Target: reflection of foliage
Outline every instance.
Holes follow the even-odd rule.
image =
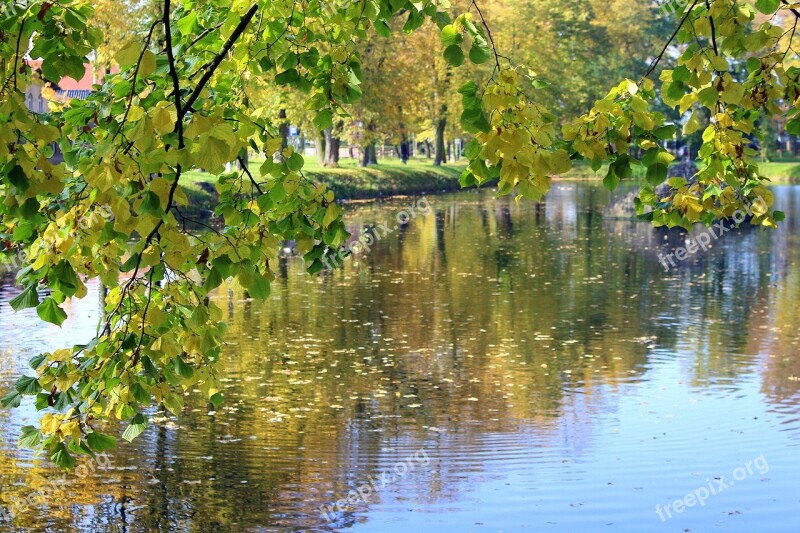
[[[129,506],[132,517],[154,529],[184,523],[187,529],[228,528],[244,522],[310,529],[329,493],[346,495],[352,479],[364,480],[381,470],[376,461],[388,447],[435,450],[455,442],[473,442],[491,433],[516,434],[524,426],[546,442],[565,414],[610,412],[616,408],[615,391],[626,384],[647,380],[658,357],[651,348],[673,353],[690,348],[686,371],[692,386],[707,387],[709,382],[733,381],[755,370],[753,358],[741,354],[770,353],[763,381],[768,397],[780,400],[797,393],[798,382],[792,381],[797,295],[785,287],[800,287],[790,275],[776,290],[763,283],[763,272],[784,272],[797,253],[779,260],[762,251],[791,249],[786,243],[761,242],[769,235],[750,233],[743,248],[752,252],[737,263],[716,255],[675,277],[665,277],[656,256],[630,250],[657,247],[662,237],[646,225],[629,225],[588,216],[587,206],[596,213],[608,196],[599,188],[563,186],[541,207],[469,193],[430,199],[435,213],[415,219],[406,229],[379,243],[368,256],[346,262],[344,270],[307,283],[298,258],[276,264],[275,297],[265,304],[250,300],[239,284],[224,284],[213,298],[230,324],[230,342],[221,355],[226,377],[219,384],[228,401],[219,407],[185,409],[175,424],[163,423],[114,457],[112,501]],[[60,501],[77,503],[76,509],[39,510],[57,524],[74,524],[87,507],[103,519],[118,520],[105,497],[108,485],[86,483],[74,497],[75,484],[57,494]],[[19,494],[53,470],[43,463],[29,478],[23,462],[5,458],[0,469],[0,484]],[[351,231],[385,220],[409,204],[408,200],[352,208],[346,217]],[[428,478],[419,473],[420,499],[447,500],[453,488],[441,472]],[[204,405],[202,394],[189,391],[186,404]],[[740,313],[752,295],[752,313]],[[578,435],[573,445],[580,447],[589,435]]]

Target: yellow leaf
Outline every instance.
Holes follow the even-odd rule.
[[[61,420],[52,414],[45,414],[41,420],[41,426],[42,432],[46,435],[52,435],[58,432],[59,428],[61,424]]]
[[[326,228],[330,226],[341,214],[341,208],[335,204],[329,204],[326,210],[323,220],[323,227]]]
[[[175,127],[175,123],[168,108],[160,107],[155,107],[152,112],[151,119],[154,127],[160,134],[167,134],[172,132]]]
[[[151,74],[156,71],[156,57],[154,53],[146,49],[142,55],[141,61],[139,65],[139,75],[145,77],[149,76]]]
[[[119,51],[115,56],[115,58],[120,67],[125,67],[133,65],[137,63],[141,50],[139,44],[135,42],[132,42]]]

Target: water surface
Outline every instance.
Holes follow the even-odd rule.
[[[776,187],[776,199],[789,216],[778,232],[734,231],[667,273],[658,258],[683,244],[683,237],[603,216],[610,195],[593,184],[558,183],[543,206],[475,192],[427,197],[429,207],[336,272],[310,280],[296,257],[284,260],[270,302],[253,302],[236,286],[224,286],[216,296],[231,328],[223,358],[225,403],[216,411],[192,393],[180,418],[152,413],[157,422],[133,444],[125,444],[79,476],[65,479],[43,459],[15,447],[19,428],[37,420],[31,407],[0,413],[0,502],[13,517],[0,523],[0,530],[101,531],[352,531],[360,532],[661,531],[793,532],[800,529],[800,413],[800,332],[800,187]],[[0,281],[0,394],[5,394],[30,357],[43,350],[86,340],[98,322],[96,293],[72,305],[63,329],[41,325],[34,312],[13,314],[6,303],[18,293],[7,276]],[[349,208],[348,220],[355,235],[381,223],[394,229],[397,215],[419,201],[403,198]],[[717,477],[728,486],[702,503],[660,518],[657,510],[716,482]],[[47,497],[26,508],[18,500],[33,493]],[[360,488],[363,495],[338,509],[335,503]]]

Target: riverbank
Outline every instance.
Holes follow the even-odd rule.
[[[339,168],[326,168],[313,161],[307,161],[304,171],[305,176],[332,189],[339,201],[385,198],[394,196],[428,194],[457,191],[461,188],[458,179],[467,164],[451,164],[435,167],[430,159],[412,159],[406,166],[396,160],[365,168],[359,166],[357,160],[342,160]],[[213,190],[214,175],[201,172],[188,172],[183,182],[193,210],[204,211],[213,210],[216,200]],[[800,183],[800,162],[795,161],[761,163],[762,173],[767,176],[776,184]],[[605,174],[603,169],[595,173],[587,163],[579,163],[559,180],[581,180],[602,179]],[[639,169],[634,169],[635,176]]]
[[[760,163],[760,167],[762,174],[768,177],[775,184],[795,184],[800,183],[800,161],[781,161],[777,162],[764,162]]]
[[[342,201],[372,199],[406,195],[430,194],[460,190],[459,177],[467,164],[450,164],[438,167],[433,165],[431,160],[423,159],[415,159],[404,165],[398,161],[394,161],[365,168],[359,166],[356,160],[342,160],[339,168],[326,168],[313,161],[307,161],[303,171],[306,177],[333,190],[337,199]],[[212,187],[216,176],[201,172],[190,172],[185,174],[183,183],[193,209],[212,210],[216,202]]]

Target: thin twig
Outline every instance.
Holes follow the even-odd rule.
[[[675,30],[666,42],[661,52],[651,63],[647,71],[641,79],[647,78],[651,74],[662,59],[667,50],[688,18],[694,8],[699,2],[699,0],[694,0],[693,4],[687,9]]]

